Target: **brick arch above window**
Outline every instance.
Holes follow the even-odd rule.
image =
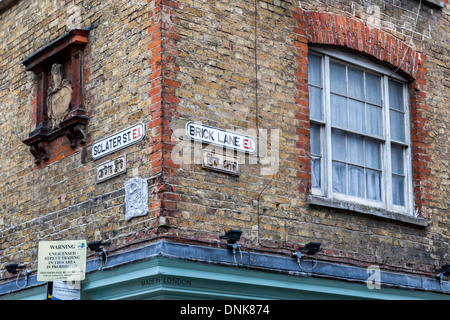
[[[389,67],[410,80],[410,98],[411,146],[414,200],[414,208],[418,217],[429,218],[431,210],[429,206],[431,198],[430,188],[431,184],[429,180],[430,174],[429,164],[431,159],[427,153],[428,146],[427,113],[425,80],[426,72],[425,63],[426,57],[392,35],[374,27],[362,20],[351,16],[343,16],[327,12],[305,11],[299,10],[298,14],[294,14],[296,24],[293,31],[298,34],[296,44],[297,49],[299,66],[297,87],[299,91],[298,99],[299,109],[297,116],[299,127],[297,131],[299,135],[299,141],[296,145],[301,149],[298,160],[301,164],[298,174],[300,180],[299,191],[308,193],[311,187],[311,179],[309,161],[309,146],[304,142],[309,141],[310,136],[308,120],[309,116],[309,101],[307,69],[307,61],[308,45],[326,45],[363,55]]]
[[[349,49],[374,58],[388,65],[413,79],[420,77],[421,69],[425,60],[425,56],[407,45],[390,34],[380,30],[361,20],[351,17],[346,17],[330,13],[320,12],[304,11],[303,17],[308,44],[318,44],[331,45]]]

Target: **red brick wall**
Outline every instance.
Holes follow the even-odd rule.
[[[176,210],[176,202],[179,198],[174,189],[177,181],[173,174],[173,169],[179,167],[171,161],[171,151],[175,144],[171,139],[172,133],[170,127],[171,120],[174,115],[174,108],[179,102],[179,98],[175,96],[175,89],[179,87],[179,83],[176,79],[177,67],[174,60],[178,54],[175,45],[178,35],[174,31],[174,8],[178,8],[178,3],[170,1],[149,0],[149,4],[154,8],[149,17],[151,25],[147,30],[152,39],[149,45],[150,56],[149,63],[151,68],[149,97],[151,100],[149,129],[152,135],[150,142],[151,149],[149,159],[152,165],[151,174],[161,176],[162,181],[158,188],[157,201],[153,202],[149,208],[158,219],[159,232],[164,231],[166,226],[172,226],[176,224],[176,219],[179,215]]]
[[[310,167],[307,163],[309,155],[309,123],[307,54],[309,44],[329,45],[342,48],[377,59],[380,63],[386,65],[411,80],[410,90],[411,130],[413,179],[415,198],[415,207],[420,217],[429,217],[430,211],[428,207],[431,196],[429,192],[430,184],[429,179],[430,171],[429,166],[430,158],[427,154],[428,145],[427,141],[428,133],[425,127],[427,120],[425,113],[427,107],[425,103],[426,93],[424,88],[426,68],[424,66],[425,56],[417,52],[406,44],[387,33],[375,28],[371,27],[363,21],[353,17],[346,17],[331,13],[304,11],[300,10],[294,17],[297,23],[293,30],[297,33],[297,42],[299,69],[297,73],[299,96],[298,100],[299,108],[297,115],[300,125],[298,129],[299,139],[298,146],[302,151],[298,160],[302,165],[297,177],[304,179],[299,192],[306,192],[310,187]]]

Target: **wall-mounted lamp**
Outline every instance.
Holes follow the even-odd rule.
[[[8,272],[14,275],[17,275],[16,281],[16,285],[20,288],[25,288],[28,282],[28,278],[29,272],[24,265],[21,266],[17,264],[9,264],[5,266],[5,267]],[[22,269],[26,269],[21,273],[24,275],[25,283],[22,287],[18,283],[19,277],[20,275],[19,270],[21,270]]]
[[[107,261],[107,257],[106,250],[102,247],[107,246],[108,246],[112,243],[111,242],[95,241],[91,242],[90,242],[87,244],[90,250],[98,253],[102,261],[101,266],[99,269],[101,269],[105,266],[106,266]]]
[[[310,242],[305,245],[299,248],[299,251],[298,251],[292,255],[297,259],[297,263],[302,269],[306,269],[301,266],[301,258],[305,255],[301,252],[303,252],[307,255],[315,255],[320,249],[321,243],[315,242]],[[314,268],[317,264],[317,258],[314,263],[313,267],[308,270],[310,270],[314,269]]]
[[[443,291],[446,291],[443,288],[443,278],[450,275],[450,264],[446,264],[441,267],[437,276],[439,279],[442,292]]]
[[[450,264],[446,264],[444,265],[443,265],[439,271],[443,276],[447,276],[450,275]]]
[[[238,240],[239,242],[242,233],[243,232],[239,230],[235,230],[231,229],[231,230],[226,231],[224,236],[220,236],[219,239],[227,239],[227,244],[235,244]]]
[[[232,229],[225,232],[225,235],[219,237],[219,239],[226,239],[227,241],[227,245],[232,251],[236,265],[237,263],[235,256],[236,250],[238,247],[241,254],[241,262],[242,260],[242,253],[237,243],[240,239],[242,232],[241,230],[236,230]]]
[[[309,255],[313,255],[319,251],[320,249],[321,243],[315,242],[309,242],[304,246],[299,248],[299,250],[307,251],[306,252],[306,254]]]
[[[14,275],[18,274],[19,273],[19,269],[24,269],[27,267],[23,266],[19,266],[18,264],[9,264],[5,267],[8,272]]]

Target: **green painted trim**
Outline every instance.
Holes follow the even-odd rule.
[[[18,291],[13,293],[0,296],[0,300],[46,300],[47,296],[47,287],[46,282],[45,284],[35,287],[27,289],[28,290]]]
[[[417,299],[450,300],[448,282],[442,282],[441,289],[444,293],[438,293],[439,281],[434,279],[381,271],[381,289],[368,289],[366,285],[367,269],[319,261],[312,271],[306,272],[298,266],[295,259],[276,255],[243,252],[241,260],[237,263],[230,251],[225,249],[166,242],[161,241],[143,247],[110,256],[106,267],[99,271],[101,264],[99,259],[88,260],[86,279],[81,283],[82,291],[81,298],[86,300],[143,299],[273,299],[281,300],[299,299],[352,299],[367,299],[408,300]],[[13,281],[0,284],[0,300],[16,300],[27,299],[42,300],[46,298],[46,283],[36,282],[36,276],[30,276],[27,288],[19,289]],[[312,263],[309,259],[305,264]]]
[[[146,260],[108,270],[98,271],[88,275],[86,280],[82,282],[82,299],[92,300],[113,299],[267,299],[287,300],[312,299],[382,299],[386,300],[437,299],[450,298],[434,293],[391,288],[369,289],[365,284],[310,277],[272,273],[241,268],[234,266],[226,266],[202,263],[164,257],[156,257]]]

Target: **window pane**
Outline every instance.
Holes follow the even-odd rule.
[[[366,178],[367,198],[372,200],[381,201],[381,173],[377,171],[367,169],[366,172]]]
[[[359,197],[364,197],[364,168],[349,165],[348,168],[349,168],[348,193],[350,195],[351,195]]]
[[[332,125],[338,126],[342,127],[347,128],[347,99],[343,97],[332,94],[331,95],[331,113]]]
[[[322,108],[322,89],[320,89],[315,87],[309,86],[309,99],[310,113],[310,117],[313,119],[322,120],[323,118],[322,113],[323,115]]]
[[[322,87],[322,73],[321,62],[322,58],[319,56],[311,54],[308,54],[308,83],[317,86]]]
[[[340,130],[333,129],[332,132],[332,156],[333,160],[346,161],[346,133]]]
[[[405,132],[404,115],[403,113],[392,110],[390,110],[390,120],[391,138],[394,140],[401,141],[405,141]]]
[[[392,145],[391,148],[391,155],[392,171],[393,173],[403,175],[404,173],[404,167],[403,152],[403,148],[399,146]]]
[[[366,133],[378,136],[382,136],[382,109],[379,107],[374,106],[367,104],[367,111],[366,128]]]
[[[403,85],[400,83],[390,80],[389,81],[389,105],[391,109],[394,109],[402,111],[404,110],[403,101]]]
[[[338,93],[344,95],[346,95],[346,69],[345,65],[332,61],[330,61],[330,90],[333,92]]]
[[[346,166],[345,164],[333,161],[333,177],[332,181],[333,187],[333,192],[342,193],[346,194]]]
[[[366,73],[366,101],[373,104],[380,105],[381,105],[381,77]]]
[[[321,186],[321,169],[320,165],[321,159],[319,158],[312,157],[311,160],[311,172],[312,184],[312,188],[320,188]]]
[[[351,99],[349,99],[349,128],[352,130],[360,132],[364,132],[364,103],[359,102]]]
[[[363,142],[363,138],[360,136],[352,134],[348,134],[347,139],[347,144],[348,148],[347,151],[347,162],[350,163],[362,166],[364,165],[364,159]]]
[[[311,154],[316,155],[321,155],[320,140],[320,126],[316,124],[312,124],[310,125],[311,139]]]
[[[365,163],[366,167],[368,167],[381,170],[381,166],[380,147],[380,142],[377,141],[372,139],[365,139]]]
[[[348,68],[348,85],[349,97],[355,98],[360,100],[364,100],[364,75],[363,71],[349,67]]]
[[[392,178],[393,199],[393,201],[394,205],[399,205],[404,206],[405,204],[404,183],[404,177],[395,175],[393,175]]]

